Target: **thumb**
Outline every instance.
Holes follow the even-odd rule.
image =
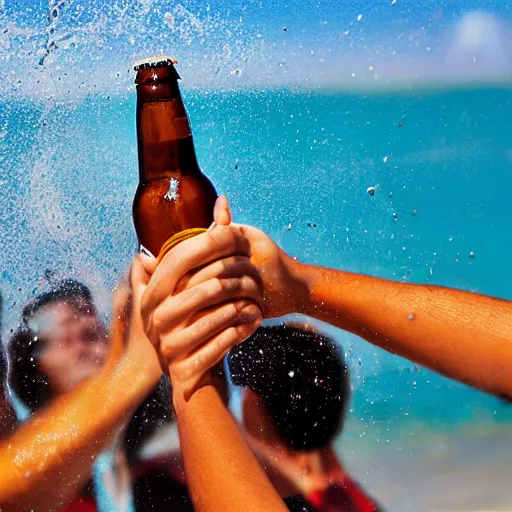
[[[136,311],[140,309],[143,296],[151,277],[151,273],[156,267],[157,260],[139,253],[134,257],[130,271],[130,284],[133,297],[133,305]]]
[[[116,364],[124,350],[126,338],[126,324],[129,314],[131,306],[131,295],[130,290],[125,280],[122,280],[116,289],[113,295],[113,309],[112,320],[109,333],[110,347],[109,364],[112,365]]]
[[[145,273],[151,277],[157,267],[158,261],[156,258],[152,257],[141,252],[138,253],[137,258]]]
[[[232,220],[232,217],[228,201],[225,195],[222,195],[217,198],[214,208],[214,222],[219,225],[224,225],[226,226],[230,224]]]

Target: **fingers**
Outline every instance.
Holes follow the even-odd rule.
[[[225,302],[241,299],[251,299],[256,303],[259,298],[259,287],[257,281],[248,276],[243,276],[239,278],[227,278],[221,279],[213,278],[197,286],[188,289],[174,296],[169,297],[153,311],[151,315],[144,315],[143,320],[143,325],[153,344],[157,344],[158,336],[173,329],[190,320],[197,312]]]
[[[140,254],[139,252],[139,260],[146,273],[149,275],[153,274],[156,268],[158,260],[155,258],[149,256],[141,252]]]
[[[242,300],[221,305],[201,313],[189,326],[166,335],[160,336],[160,352],[168,363],[171,371],[175,364],[186,359],[206,342],[232,326],[239,326],[243,324],[250,324],[257,321],[261,321],[262,315],[259,307],[247,300]],[[219,353],[220,359],[223,354]]]
[[[186,359],[177,363],[172,367],[170,376],[173,383],[173,389],[180,390],[184,393],[185,400],[188,401],[193,393],[199,386],[205,375],[222,360],[226,353],[239,343],[254,333],[261,324],[262,319],[261,315],[253,321],[227,328],[213,337],[201,346],[196,352]],[[179,385],[175,385],[176,381],[179,381]]]
[[[219,225],[227,226],[232,222],[232,217],[228,201],[226,196],[222,195],[217,198],[214,208],[214,222]]]
[[[182,242],[167,254],[156,268],[142,299],[142,311],[151,311],[167,297],[173,294],[179,280],[190,271],[218,259],[234,255],[249,255],[249,244],[238,231],[225,226],[216,226],[215,228]]]
[[[218,278],[218,279],[229,278],[239,278],[245,276],[252,278],[261,287],[261,282],[258,270],[251,262],[249,258],[245,256],[233,256],[218,260],[198,270],[189,276],[184,284],[184,289],[189,289],[211,279]]]
[[[150,281],[152,264],[151,263],[151,258],[141,254],[137,254],[134,259],[130,271],[130,284],[133,296],[134,303],[134,307],[140,308],[142,297]]]

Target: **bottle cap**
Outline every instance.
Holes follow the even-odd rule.
[[[136,61],[133,65],[135,71],[156,68],[164,67],[174,65],[178,63],[177,60],[169,56],[163,55],[158,56],[150,57]]]

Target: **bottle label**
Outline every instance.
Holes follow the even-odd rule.
[[[155,256],[147,249],[141,244],[140,244],[139,252],[145,255],[150,257],[155,258]]]

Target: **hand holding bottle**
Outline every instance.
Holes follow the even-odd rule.
[[[174,249],[173,259],[177,264],[186,253],[193,253],[195,267],[203,267],[188,279],[187,287],[193,287],[222,273],[227,275],[240,273],[241,263],[240,253],[245,253],[244,272],[259,283],[259,295],[253,298],[261,307],[265,318],[276,317],[295,312],[301,312],[310,295],[307,284],[299,274],[300,264],[282,250],[263,232],[253,227],[231,223],[231,214],[226,196],[220,196],[215,204],[214,217],[214,226],[205,233],[187,241]]]
[[[221,270],[196,286],[188,286],[184,291],[174,294],[175,288],[180,279],[196,267],[197,254],[186,250],[187,245],[195,239],[189,239],[170,251],[155,270],[155,260],[145,257],[139,258],[145,268],[144,276],[153,274],[149,282],[137,284],[145,289],[141,301],[141,312],[145,331],[159,355],[164,371],[169,372],[174,393],[182,393],[186,400],[201,386],[211,381],[210,371],[232,347],[253,333],[262,322],[261,309],[255,304],[261,294],[258,280],[245,273],[250,266],[249,258],[240,256],[237,264],[230,266],[228,273]]]

